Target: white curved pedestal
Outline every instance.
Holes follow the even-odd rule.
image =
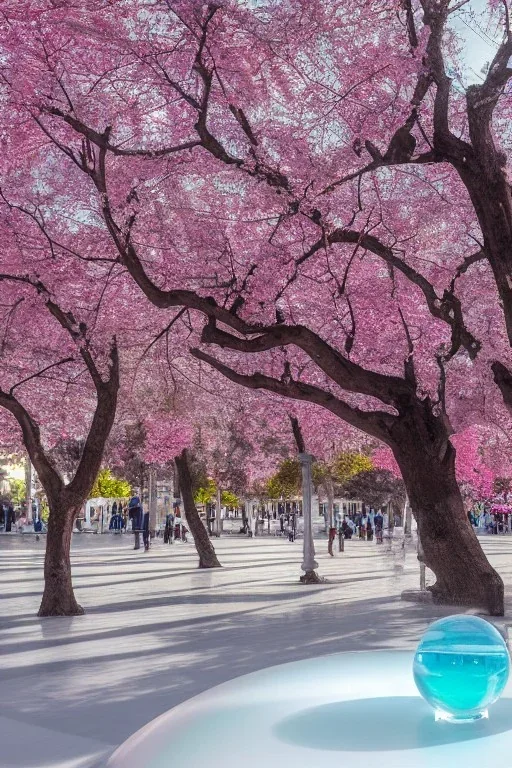
[[[508,768],[512,765],[512,688],[509,684],[502,699],[489,709],[489,719],[466,725],[435,722],[434,713],[418,694],[412,675],[412,652],[364,652],[340,654],[277,666],[244,676],[207,691],[169,711],[139,731],[117,750],[108,763],[108,768],[262,768],[399,768]]]

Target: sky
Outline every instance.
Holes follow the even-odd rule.
[[[466,42],[466,49],[464,58],[466,65],[466,70],[464,76],[464,86],[483,81],[484,74],[481,70],[493,59],[503,35],[503,26],[497,27],[496,18],[491,23],[487,0],[470,0],[470,2],[452,15],[450,24],[462,37]]]

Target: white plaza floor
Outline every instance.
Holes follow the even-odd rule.
[[[400,591],[418,586],[418,565],[413,555],[407,557],[404,571],[374,543],[347,542],[345,553],[329,559],[325,539],[317,541],[319,572],[330,580],[323,585],[303,586],[299,582],[302,543],[269,538],[244,539],[227,537],[214,542],[224,569],[199,572],[193,544],[166,546],[158,539],[149,553],[132,551],[132,537],[74,537],[73,563],[76,594],[88,614],[72,619],[39,619],[35,617],[41,595],[44,542],[30,537],[0,537],[0,768],[97,768],[121,742],[155,717],[196,694],[232,678],[273,665],[343,651],[412,649],[429,621],[452,610],[401,602]],[[485,550],[506,581],[512,599],[512,537],[490,537],[483,540]],[[509,598],[503,628],[512,616],[512,603]]]

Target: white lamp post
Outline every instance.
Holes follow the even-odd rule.
[[[32,474],[32,465],[29,457],[27,457],[25,464],[25,476],[26,492],[25,496],[26,510],[26,524],[31,525],[33,521],[32,508],[32,487],[33,483]]]
[[[302,583],[318,583],[323,580],[317,575],[316,570],[318,564],[315,559],[315,553],[312,523],[312,466],[313,456],[307,453],[299,453],[299,458],[302,468],[303,511],[304,525],[304,538],[303,553],[304,559],[301,567],[305,574],[299,578]]]
[[[157,524],[157,481],[156,470],[152,467],[149,472],[148,504],[149,508],[149,525],[151,538],[152,536],[154,538]]]

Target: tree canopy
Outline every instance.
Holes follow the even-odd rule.
[[[127,481],[117,477],[107,468],[100,469],[100,471],[90,492],[90,498],[101,498],[99,497],[118,499],[126,499],[130,497],[131,493],[131,486]]]

